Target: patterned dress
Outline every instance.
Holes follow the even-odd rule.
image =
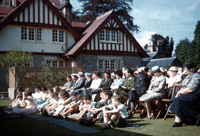
[[[194,92],[186,94],[181,94],[179,97],[175,98],[170,107],[170,110],[184,122],[182,123],[189,124],[195,124],[197,119],[197,116],[200,115],[200,74],[198,73],[193,73],[195,74],[189,75],[182,81],[182,87],[183,89],[188,88]]]
[[[162,97],[164,92],[164,88],[166,84],[166,78],[164,76],[160,76],[158,77],[154,76],[151,81],[149,88],[147,91],[147,93],[141,96],[139,99],[141,101],[149,102],[150,101],[153,99],[157,99]]]

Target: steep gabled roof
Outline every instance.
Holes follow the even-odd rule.
[[[26,0],[23,2],[16,8],[12,11],[4,18],[0,21],[0,29],[1,29],[7,25],[7,24],[11,23],[14,19],[16,17],[32,3],[36,0]],[[78,41],[79,38],[79,35],[78,34],[71,26],[64,17],[58,10],[56,7],[54,7],[52,3],[48,0],[43,0],[44,3],[48,5],[48,6],[52,11],[61,21],[64,25],[64,27],[70,31]]]
[[[82,38],[71,48],[65,56],[75,56],[79,54],[90,40],[94,37],[96,33],[100,31],[105,25],[109,19],[114,18],[116,20],[120,27],[123,31],[134,43],[134,44],[141,54],[142,57],[150,57],[147,54],[135,39],[132,35],[122,23],[114,13],[114,12],[115,11],[111,10],[98,17],[92,22],[90,22],[90,25],[86,25],[89,27],[82,33]]]

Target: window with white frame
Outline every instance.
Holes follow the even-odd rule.
[[[66,66],[65,61],[61,60],[46,60],[46,64],[52,67],[65,67]]]
[[[21,40],[28,41],[41,41],[42,39],[42,32],[40,28],[25,27],[22,27],[21,30]]]
[[[111,60],[111,69],[115,69],[115,60]]]
[[[122,60],[115,59],[117,60],[113,59],[101,59],[99,60],[98,61],[98,68],[100,71],[103,70],[114,70],[115,68],[122,69],[123,65],[123,64]]]
[[[8,6],[10,6],[10,0],[4,0],[4,4]]]
[[[116,41],[117,32],[115,31],[111,31],[111,41]]]
[[[9,0],[0,0],[0,6],[10,6],[11,5],[11,1]]]
[[[28,28],[28,32],[29,34],[28,35],[29,39],[27,40],[34,41],[35,39],[35,32],[34,28]]]
[[[64,67],[65,65],[64,66],[64,61],[59,61],[59,65],[60,67]]]
[[[21,30],[21,40],[27,40],[27,28],[26,27],[22,27]]]
[[[99,39],[100,41],[109,42],[122,42],[122,32],[120,31],[116,31],[106,30],[104,29],[100,31],[99,35]]]
[[[107,31],[106,29],[106,41],[110,41],[110,31]]]
[[[105,39],[105,32],[104,31],[106,30],[101,30],[100,33],[100,41],[104,41]]]
[[[63,43],[64,41],[64,31],[62,30],[55,30],[55,28],[52,32],[52,41],[55,42]]]
[[[99,69],[103,69],[103,61],[105,60],[99,60]]]
[[[36,39],[37,41],[41,41],[42,40],[41,29],[37,28],[36,29]]]

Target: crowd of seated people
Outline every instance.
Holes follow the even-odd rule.
[[[195,120],[200,110],[200,102],[199,95],[200,76],[195,65],[191,63],[186,66],[183,72],[178,68],[174,66],[170,67],[168,71],[158,66],[153,66],[150,71],[146,66],[139,68],[136,70],[123,68],[122,70],[116,69],[112,73],[107,69],[102,76],[97,70],[92,73],[86,72],[79,72],[76,74],[68,75],[66,79],[68,81],[62,86],[56,86],[52,88],[45,88],[47,87],[40,88],[39,86],[35,87],[34,94],[28,87],[25,91],[21,88],[17,89],[18,94],[17,98],[8,106],[13,108],[9,114],[30,114],[36,112],[41,112],[42,115],[61,119],[72,120],[78,120],[80,121],[85,120],[93,124],[97,121],[105,122],[101,129],[108,129],[112,127],[126,127],[126,119],[132,118],[135,111],[135,107],[137,103],[143,103],[147,112],[147,118],[151,119],[154,113],[153,110],[152,103],[155,99],[159,99],[164,97],[171,98],[173,88],[176,83],[183,83],[183,88],[177,94],[171,106],[171,112],[175,113],[176,117],[173,127],[179,126],[188,121],[188,117],[191,122]],[[192,104],[187,108],[188,104],[182,105],[179,103],[187,101]],[[192,110],[192,113],[188,114],[182,114],[188,110]],[[190,96],[194,96],[192,100],[188,100]],[[195,102],[191,101],[195,99]],[[163,94],[167,93],[167,95]],[[194,106],[194,108],[190,107]]]

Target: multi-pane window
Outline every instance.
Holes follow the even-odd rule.
[[[65,67],[65,61],[61,60],[46,60],[46,64],[52,67]]]
[[[60,30],[53,30],[52,33],[52,41],[54,42],[58,42],[63,43],[64,41],[64,31]]]
[[[64,31],[59,31],[59,42],[64,42]]]
[[[99,40],[101,41],[114,42],[122,42],[122,35],[121,31],[115,31],[105,30],[101,30],[99,34],[100,36]]]
[[[114,69],[115,67],[115,60],[111,60],[111,69]]]
[[[0,4],[2,7],[3,3],[3,0],[0,0]]]
[[[21,30],[21,40],[34,41],[41,41],[42,40],[41,36],[42,37],[41,29],[39,28],[33,28],[29,27],[31,28],[27,27],[29,28],[25,27],[22,27]]]
[[[36,39],[37,41],[41,41],[42,38],[41,33],[41,29],[37,28],[36,29]]]
[[[105,69],[110,69],[110,60],[105,60]]]
[[[57,30],[53,30],[53,42],[57,41],[58,37],[57,32]]]
[[[104,31],[106,30],[101,30],[100,33],[100,41],[104,41],[105,39],[105,32]]]
[[[122,60],[118,60],[117,58],[117,60],[111,59],[112,60],[107,59],[103,60],[105,59],[101,59],[100,61],[99,59],[98,68],[100,71],[103,70],[114,70],[116,68],[121,69],[123,67],[123,63]]]
[[[111,41],[116,41],[116,31],[111,31]]]
[[[35,39],[35,33],[34,28],[30,28],[28,29],[29,35],[28,36],[30,41],[34,41]]]
[[[64,61],[60,61],[59,64],[60,62],[59,66],[61,67],[64,67]]]
[[[11,5],[11,1],[9,0],[0,0],[0,5],[3,6],[10,6]]]
[[[110,41],[110,31],[107,31],[106,29],[106,41]]]
[[[51,61],[47,60],[49,61],[46,61],[46,64],[50,66],[51,66]]]
[[[5,5],[9,5],[8,6],[10,5],[10,0],[5,0]]]
[[[57,61],[53,61],[53,65],[51,66],[56,67],[58,66],[58,65]]]
[[[99,60],[99,69],[103,69],[103,60]]]
[[[27,40],[27,28],[23,27],[21,29],[21,40]]]

